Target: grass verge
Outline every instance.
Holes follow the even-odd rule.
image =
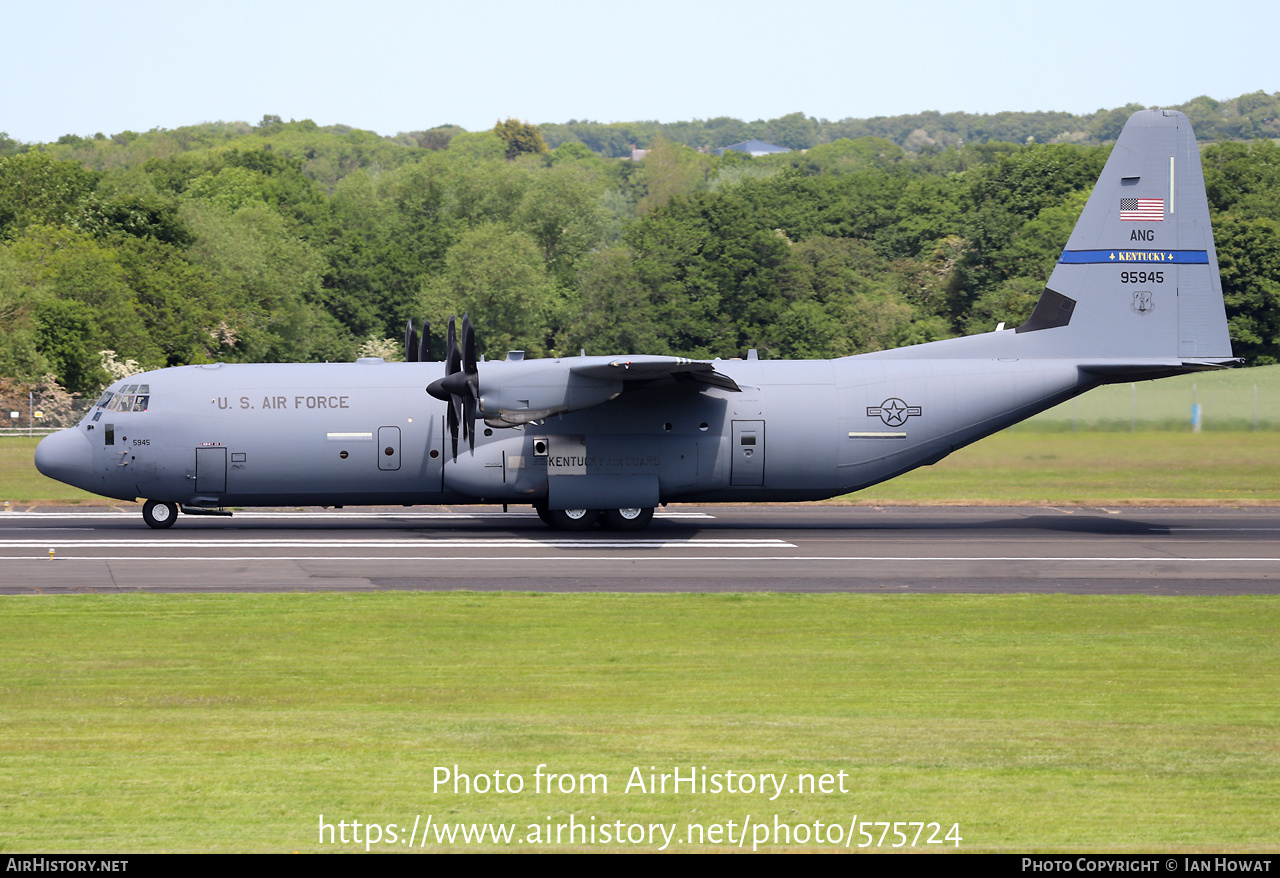
[[[1255,432],[1175,433],[1058,433],[1004,432],[956,452],[933,467],[924,467],[844,499],[865,504],[1005,505],[1034,504],[1065,505],[1271,505],[1280,504],[1280,433]]]
[[[415,820],[514,823],[518,837],[549,822],[675,824],[763,822],[935,821],[960,824],[964,850],[1024,851],[1274,851],[1280,848],[1280,700],[1280,600],[1264,597],[725,595],[394,594],[12,597],[0,602],[0,849],[11,851],[292,851],[357,847],[317,845],[319,818],[408,826]],[[633,768],[649,768],[788,774],[782,795],[625,792]],[[518,794],[433,792],[436,766],[474,774],[520,773],[526,789]],[[557,774],[604,774],[608,792],[533,792],[537,765]],[[847,774],[847,793],[792,793],[797,773]]]
[[[34,454],[41,437],[0,437],[0,501],[8,501],[15,505],[119,505],[119,501],[112,500],[95,495],[45,477],[34,466]]]

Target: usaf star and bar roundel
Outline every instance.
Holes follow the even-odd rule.
[[[886,426],[895,427],[903,425],[910,416],[922,416],[922,406],[910,406],[903,400],[899,398],[888,398],[879,406],[868,406],[866,412],[868,417],[879,417]]]

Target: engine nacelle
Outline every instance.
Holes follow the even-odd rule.
[[[590,407],[615,398],[624,390],[622,381],[587,377],[571,373],[562,360],[540,360],[486,363],[480,373],[478,411],[491,426],[513,426],[543,420],[554,415]]]

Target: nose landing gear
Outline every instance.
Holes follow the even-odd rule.
[[[147,525],[154,529],[166,529],[172,526],[176,521],[179,509],[175,503],[149,500],[144,504],[142,512],[143,518]]]

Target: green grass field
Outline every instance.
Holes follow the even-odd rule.
[[[1006,431],[955,453],[935,466],[927,467],[846,498],[854,502],[882,504],[1049,504],[1060,505],[1183,504],[1268,505],[1280,503],[1280,432],[1257,431],[1188,433],[1160,432],[1058,432]],[[0,498],[16,506],[117,504],[41,476],[32,464],[36,439],[0,438]]]
[[[1280,432],[1215,432],[1211,433],[1121,432],[1043,433],[1025,431],[1000,433],[957,452],[940,462],[845,498],[850,501],[891,505],[897,503],[972,505],[998,504],[1101,505],[1274,505],[1280,502]]]
[[[1201,426],[1204,431],[1280,430],[1280,365],[1197,373],[1159,380],[1103,386],[1034,417],[1012,429],[1020,431],[1106,430],[1110,431],[1153,430],[1191,431],[1191,405],[1201,406]]]
[[[578,595],[386,593],[327,595],[9,597],[0,602],[0,851],[305,851],[318,849],[319,818],[410,826],[416,814],[446,821],[515,823],[519,834],[550,821],[665,823],[787,822],[912,821],[959,823],[965,851],[1275,851],[1280,848],[1280,650],[1280,602],[1272,598],[772,595]],[[789,774],[782,795],[624,792],[632,767]],[[474,774],[519,773],[529,787],[521,794],[459,794],[432,788],[436,765]],[[591,794],[531,791],[537,765],[550,773],[604,773],[609,787]],[[833,774],[847,771],[847,793],[790,793],[797,773]]]
[[[16,505],[26,505],[34,503],[51,503],[59,505],[91,505],[116,503],[44,477],[34,466],[34,453],[40,438],[12,437],[0,437],[0,502],[7,500]]]

